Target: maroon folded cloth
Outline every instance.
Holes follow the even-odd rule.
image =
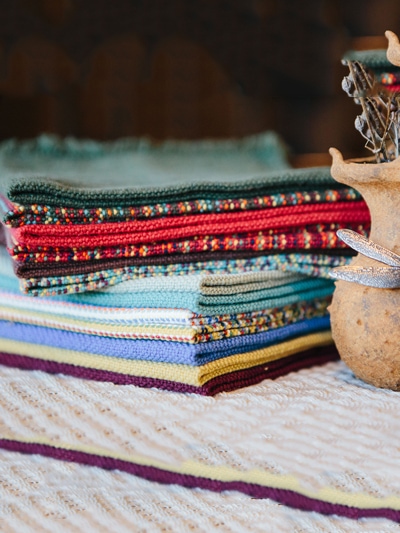
[[[279,254],[284,254],[284,251],[270,250],[261,250],[257,251],[249,250],[235,251],[195,252],[194,253],[145,257],[117,258],[98,260],[90,260],[82,262],[72,262],[60,264],[56,262],[50,263],[22,263],[14,262],[14,269],[17,276],[22,279],[88,274],[109,270],[135,266],[144,266],[178,264],[185,264],[210,261],[245,259]],[[345,256],[353,256],[356,252],[349,248],[344,249],[314,249],[310,252],[303,250],[291,250],[287,253],[294,253],[299,252],[305,255],[316,255],[321,254],[338,257]]]

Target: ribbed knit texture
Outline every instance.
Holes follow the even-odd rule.
[[[151,361],[198,366],[237,354],[242,354],[273,345],[305,334],[328,329],[330,324],[329,317],[321,317],[302,321],[264,332],[195,344],[180,342],[171,342],[160,340],[148,340],[102,337],[21,323],[0,320],[0,338],[6,339],[71,350],[75,351],[107,356],[118,359]]]
[[[177,390],[213,394],[258,382],[266,377],[272,378],[311,364],[320,364],[333,357],[322,352],[308,355],[308,350],[331,343],[326,307],[333,288],[331,281],[275,270],[216,276],[194,274],[185,276],[153,277],[129,281],[105,291],[80,294],[45,300],[19,295],[9,260],[3,254],[0,263],[0,280],[4,302],[0,312],[0,345],[3,355],[1,361],[7,365],[71,373],[86,378],[113,380],[117,383],[132,383],[144,386],[158,386],[170,389],[174,383]],[[268,362],[274,362],[273,368],[262,367]],[[51,310],[55,320],[47,314]],[[211,380],[211,386],[203,388]]]
[[[163,307],[184,308],[200,314],[209,315],[254,311],[276,307],[280,307],[301,301],[328,296],[333,293],[334,285],[332,281],[315,278],[311,278],[270,289],[247,292],[233,296],[210,296],[193,293],[183,293],[175,291],[167,291],[117,294],[117,295],[99,292],[89,292],[77,295],[72,294],[68,296],[68,301],[110,307],[115,307],[118,301],[118,306],[127,308],[148,307]]]
[[[148,180],[139,179],[138,188],[100,189],[98,180],[93,180],[95,186],[94,190],[73,185],[69,185],[50,179],[34,180],[27,178],[16,181],[9,188],[7,195],[13,202],[30,205],[36,203],[39,197],[43,204],[51,206],[63,206],[85,208],[107,207],[111,205],[126,206],[136,206],[148,203],[195,200],[203,197],[214,199],[231,197],[236,198],[242,197],[244,189],[251,196],[271,194],[289,190],[331,186],[334,182],[330,175],[328,167],[305,169],[285,169],[277,171],[272,171],[267,167],[257,173],[260,174],[268,170],[268,174],[264,177],[251,177],[243,180],[243,175],[236,175],[233,166],[227,176],[211,172],[200,181],[188,183],[189,169],[185,177],[169,175],[165,177],[161,171],[154,175],[162,185],[149,187]],[[75,183],[80,183],[91,176],[82,175],[80,178],[76,178]],[[219,180],[211,181],[217,175]],[[132,176],[125,181],[132,181]],[[230,153],[231,164],[234,164]],[[258,174],[253,171],[253,176]]]
[[[72,364],[76,366],[112,372],[112,373],[154,378],[197,386],[201,386],[214,378],[232,372],[252,368],[273,361],[282,360],[289,356],[303,352],[313,348],[329,346],[332,342],[330,330],[324,330],[287,340],[249,352],[239,353],[208,362],[203,365],[197,366],[175,363],[160,362],[99,355],[67,349],[59,348],[11,339],[3,338],[1,342],[2,351],[7,354],[12,354],[65,364]],[[323,358],[324,352],[320,351]]]
[[[152,220],[65,226],[40,224],[21,227],[12,230],[12,239],[21,246],[36,246],[64,248],[72,247],[81,248],[87,247],[112,246],[163,241],[212,234],[216,235],[242,233],[247,233],[269,229],[284,228],[311,225],[318,223],[339,223],[360,224],[369,222],[369,212],[364,201],[327,204],[318,204],[280,207],[241,212],[179,216]]]
[[[308,354],[311,349],[331,344],[327,306],[334,287],[332,280],[321,279],[333,262],[346,263],[343,244],[337,239],[336,230],[345,227],[366,234],[370,220],[369,211],[357,192],[333,182],[329,168],[289,169],[277,138],[270,133],[238,141],[209,142],[179,142],[153,146],[145,141],[128,141],[106,144],[48,138],[0,145],[0,173],[5,176],[1,188],[0,205],[6,229],[7,247],[14,261],[13,268],[0,256],[0,295],[9,300],[0,306],[0,346],[5,364],[24,365],[29,357],[31,367],[69,372],[71,367],[85,369],[83,378],[93,371],[121,383],[121,375],[153,380],[200,388],[216,378],[222,380],[208,389],[208,393],[229,389],[328,359],[324,352]],[[18,295],[14,272],[22,278],[21,287],[30,296],[53,297],[40,303]],[[260,366],[272,362],[276,365],[273,370]],[[246,372],[240,379],[234,372]]]
[[[13,204],[11,210],[6,213],[5,220],[6,224],[12,227],[21,227],[29,225],[46,224],[66,225],[81,224],[89,224],[109,222],[126,222],[152,218],[200,214],[205,213],[220,213],[257,210],[264,208],[274,208],[278,206],[288,206],[314,204],[329,202],[353,202],[361,199],[361,195],[352,188],[341,188],[339,189],[326,189],[305,191],[283,192],[251,198],[205,199],[197,199],[193,201],[185,202],[160,203],[151,205],[123,207],[115,206],[91,208],[57,207],[37,204],[24,206]]]
[[[15,261],[20,262],[33,262],[44,263],[53,261],[60,262],[82,262],[90,260],[138,257],[147,257],[163,255],[170,256],[177,254],[185,254],[203,252],[226,251],[239,252],[250,250],[255,252],[293,250],[300,251],[309,249],[346,248],[336,234],[337,230],[346,228],[365,233],[365,228],[369,228],[369,216],[364,215],[356,222],[326,223],[304,226],[284,228],[280,227],[270,230],[228,234],[209,234],[167,241],[123,245],[119,246],[65,248],[55,247],[34,247],[22,245],[16,245],[10,251]],[[354,216],[350,214],[345,219],[354,220]]]
[[[148,275],[169,275],[168,272],[183,271],[191,272],[202,271],[221,273],[233,273],[235,269],[239,272],[251,271],[250,266],[254,263],[261,263],[254,270],[264,267],[268,267],[270,263],[279,262],[281,269],[286,264],[307,264],[317,266],[324,266],[334,264],[331,262],[347,259],[354,255],[354,251],[348,248],[328,250],[304,250],[300,252],[286,252],[277,253],[272,250],[248,251],[244,250],[235,252],[227,251],[217,251],[196,253],[176,254],[169,256],[138,257],[101,259],[90,259],[79,263],[75,262],[63,263],[56,262],[32,263],[22,263],[14,262],[15,273],[21,278],[66,276],[73,275],[78,276],[88,274],[93,276],[98,273],[126,268],[136,269],[138,273],[152,272]],[[162,274],[164,268],[167,274]]]
[[[27,370],[38,370],[53,374],[62,374],[79,378],[103,382],[109,382],[119,385],[131,385],[148,388],[157,388],[163,390],[181,393],[192,393],[204,396],[213,396],[223,392],[229,392],[259,383],[266,379],[276,379],[289,373],[317,365],[322,365],[339,358],[335,345],[331,344],[328,346],[309,348],[291,355],[287,355],[274,360],[247,368],[225,372],[214,377],[203,383],[191,384],[179,381],[173,381],[169,379],[122,373],[105,369],[88,367],[45,359],[11,353],[0,353],[0,364],[11,367]]]
[[[15,263],[15,272],[23,279],[22,288],[32,296],[48,296],[96,290],[135,277],[131,267],[164,266],[167,274],[172,271],[171,265],[185,264],[180,273],[198,268],[193,263],[249,258],[272,253],[336,250],[346,247],[336,236],[336,230],[347,227],[362,233],[367,233],[370,219],[367,207],[357,191],[333,182],[329,168],[289,169],[278,139],[268,133],[240,140],[209,142],[168,142],[155,147],[146,141],[123,141],[107,144],[42,137],[28,142],[5,142],[0,147],[0,170],[4,176],[1,202],[4,220],[8,228],[8,247]],[[296,265],[299,272],[324,275],[318,264],[312,273],[302,265]]]

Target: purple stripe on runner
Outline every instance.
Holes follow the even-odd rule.
[[[53,447],[49,445],[30,442],[21,442],[16,440],[0,439],[0,448],[10,451],[28,454],[37,454],[47,457],[97,467],[108,470],[119,470],[152,481],[164,484],[175,484],[189,488],[199,488],[216,492],[231,490],[239,491],[255,498],[269,498],[287,506],[307,511],[318,512],[324,514],[334,514],[354,519],[358,519],[363,517],[384,518],[398,522],[400,521],[400,511],[388,508],[365,509],[327,502],[308,497],[291,490],[274,488],[238,481],[224,481],[177,473],[150,466],[140,465],[127,461],[105,456],[101,456],[80,451]]]
[[[153,387],[174,392],[186,392],[212,396],[222,392],[226,392],[252,385],[259,383],[265,379],[275,379],[290,372],[335,360],[339,357],[336,348],[332,345],[327,347],[311,349],[267,364],[258,365],[250,368],[227,373],[213,378],[202,386],[197,387],[179,382],[154,378],[128,375],[109,371],[83,367],[75,365],[50,361],[14,354],[0,353],[0,364],[27,370],[38,370],[54,374],[58,373],[86,379],[104,382],[111,382],[121,385],[133,385],[146,388]]]

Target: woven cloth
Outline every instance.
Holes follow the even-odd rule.
[[[53,276],[46,274],[39,277],[30,277],[29,270],[22,269],[22,278],[20,282],[22,290],[35,296],[53,296],[59,294],[67,294],[101,289],[110,286],[132,279],[175,275],[184,276],[188,274],[199,272],[220,275],[220,274],[237,273],[280,269],[287,272],[295,272],[318,277],[329,278],[329,271],[334,267],[346,265],[352,259],[349,255],[307,254],[293,253],[291,254],[273,254],[269,256],[261,256],[245,259],[198,261],[191,263],[179,263],[164,265],[154,265],[124,266],[107,270],[94,271],[83,274],[69,274]]]
[[[277,362],[282,368],[279,374],[296,369],[296,364],[292,369],[291,364],[298,359],[289,359],[289,370],[285,368],[286,358],[299,353],[300,362],[304,356],[309,357],[308,350],[332,345],[332,338],[329,329],[298,337],[252,351],[224,357],[199,366],[174,363],[157,362],[99,355],[59,348],[11,339],[1,338],[2,357],[0,362],[7,365],[33,369],[37,368],[51,372],[64,371],[70,375],[69,367],[74,366],[74,375],[84,378],[90,378],[94,374],[98,380],[112,381],[116,383],[136,384],[142,386],[158,386],[183,392],[187,391],[186,385],[192,386],[189,392],[216,393],[220,390],[210,391],[203,386],[215,378],[222,378],[221,390],[228,390],[243,387],[266,378],[270,363]],[[323,350],[311,352],[312,361],[305,366],[327,362]],[[236,375],[237,371],[251,370],[254,378],[249,382],[246,378],[248,373]],[[329,359],[337,358],[337,350],[328,352]],[[62,364],[54,369],[53,363]],[[136,378],[146,378],[142,382]],[[153,381],[148,385],[148,377]],[[168,387],[164,386],[164,382],[169,383]],[[122,375],[124,380],[118,379]]]
[[[102,355],[111,358],[111,364],[123,366],[126,361],[149,361],[196,366],[201,366],[213,361],[219,361],[219,364],[229,364],[228,357],[238,354],[248,354],[243,359],[247,362],[252,359],[248,352],[271,346],[291,338],[295,338],[311,332],[329,329],[329,317],[317,317],[312,319],[300,321],[282,327],[248,335],[234,337],[202,343],[194,344],[182,342],[171,342],[160,340],[149,340],[101,337],[52,328],[42,327],[24,323],[12,322],[0,320],[0,335],[2,345],[7,343],[6,339],[31,343],[37,345],[41,345],[44,351],[46,346],[89,354]]]
[[[24,142],[7,141],[1,145],[0,156],[3,170],[0,189],[5,197],[18,204],[27,205],[38,204],[38,197],[48,206],[92,207],[129,206],[152,204],[164,201],[183,201],[192,199],[209,198],[216,194],[218,198],[240,197],[244,190],[253,189],[254,193],[279,192],[299,181],[297,172],[290,172],[282,144],[274,133],[269,132],[239,140],[219,141],[168,141],[159,145],[153,145],[145,139],[132,140],[128,139],[106,143],[43,136],[33,140]],[[322,178],[318,170],[306,175],[301,182],[305,184],[315,183],[319,186],[334,183],[327,172]],[[279,169],[278,175],[271,180],[254,178],[274,169]],[[289,171],[280,176],[284,168]],[[44,169],[47,176],[42,178]],[[111,185],[109,176],[113,176]]]
[[[173,275],[184,276],[195,273],[212,274],[216,275],[236,273],[256,272],[279,269],[285,272],[293,272],[318,277],[329,278],[329,272],[332,268],[348,264],[351,258],[343,249],[343,254],[289,253],[275,254],[245,258],[199,261],[199,254],[195,256],[196,261],[179,263],[163,264],[144,264],[136,266],[124,266],[124,261],[116,260],[122,266],[105,270],[93,271],[94,266],[89,264],[87,269],[68,263],[60,267],[59,263],[53,263],[58,269],[49,268],[51,264],[41,263],[42,267],[31,269],[31,264],[17,266],[17,274],[21,278],[21,286],[22,290],[35,296],[53,296],[59,294],[66,294],[96,290],[115,285],[124,281],[149,277],[169,276]],[[70,274],[62,274],[64,270],[73,270]],[[32,270],[39,277],[31,277]],[[61,274],[55,276],[55,269]]]
[[[48,278],[54,277],[81,276],[85,275],[94,276],[110,270],[119,270],[127,268],[137,271],[140,277],[145,277],[145,272],[150,271],[149,275],[168,275],[168,272],[178,272],[215,271],[215,273],[234,273],[235,269],[239,272],[245,272],[247,268],[255,262],[261,263],[254,270],[264,269],[269,266],[268,262],[279,262],[281,268],[284,268],[285,264],[301,265],[324,266],[330,265],[335,260],[340,261],[343,257],[348,258],[354,255],[354,251],[350,248],[337,250],[318,250],[297,252],[275,253],[271,251],[243,251],[239,252],[221,251],[181,254],[170,256],[120,258],[101,260],[88,260],[82,263],[71,262],[67,263],[14,263],[14,270],[18,277],[26,279],[31,278],[37,279],[41,276]]]
[[[285,228],[279,227],[271,230],[226,234],[216,234],[196,235],[185,238],[179,238],[175,240],[132,244],[124,244],[111,246],[62,248],[57,246],[53,247],[45,247],[25,245],[16,245],[9,250],[16,262],[36,261],[40,263],[53,261],[60,262],[97,260],[104,259],[157,256],[161,255],[172,256],[176,254],[185,254],[203,252],[227,251],[238,252],[249,250],[256,252],[274,250],[295,250],[337,248],[344,248],[345,246],[336,235],[337,230],[346,228],[365,232],[365,228],[369,228],[370,217],[368,213],[364,211],[359,216],[346,212],[340,223],[333,222],[334,216],[330,215],[332,222],[303,226],[289,227]],[[354,223],[354,217],[359,219]]]
[[[280,206],[287,206],[341,202],[353,202],[361,199],[361,195],[353,189],[344,187],[339,189],[326,189],[306,191],[284,192],[251,198],[205,199],[199,199],[189,202],[161,203],[152,205],[123,207],[110,206],[103,208],[89,208],[57,207],[37,204],[26,206],[12,204],[10,209],[5,216],[5,223],[11,227],[21,227],[29,225],[46,224],[68,225],[77,224],[94,224],[106,222],[125,222],[153,218],[206,213],[223,213],[237,211],[247,211]]]
[[[332,281],[291,273],[275,274],[275,280],[269,272],[227,275],[224,285],[219,280],[212,286],[214,276],[189,275],[182,278],[178,276],[139,279],[125,282],[122,291],[112,292],[112,288],[94,292],[58,297],[59,301],[64,301],[108,307],[143,308],[176,308],[187,309],[198,314],[211,315],[231,314],[256,311],[289,305],[300,301],[326,297],[332,294],[334,285]],[[0,269],[0,286],[5,290],[18,291],[16,279],[8,272],[6,263],[3,276]],[[215,276],[217,280],[222,277]]]
[[[0,364],[6,366],[28,370],[40,370],[48,373],[61,374],[102,382],[111,382],[116,385],[132,385],[147,388],[153,388],[182,393],[193,393],[201,395],[213,396],[219,393],[232,391],[259,383],[265,379],[275,379],[301,369],[323,364],[338,359],[338,354],[333,344],[327,346],[310,343],[308,348],[298,343],[297,348],[288,352],[280,352],[279,358],[258,365],[225,372],[207,380],[197,380],[195,384],[173,381],[164,377],[153,377],[123,373],[95,367],[81,366],[74,361],[65,363],[53,360],[10,353],[0,352]]]
[[[71,374],[85,378],[205,394],[212,394],[241,387],[315,364],[320,364],[337,357],[336,351],[318,352],[317,348],[331,343],[327,306],[333,287],[331,281],[276,270],[271,271],[213,276],[196,274],[183,276],[155,277],[132,280],[102,291],[65,296],[51,299],[34,299],[20,294],[9,258],[3,255],[0,264],[0,285],[3,304],[0,308],[0,362],[5,365]],[[202,310],[206,315],[197,314]]]
[[[187,314],[185,323],[180,324],[177,316],[173,317],[171,313],[166,312],[164,316],[159,312],[157,316],[158,321],[144,318],[150,314],[136,309],[139,320],[128,320],[121,317],[108,320],[99,319],[99,315],[109,317],[111,312],[117,309],[101,308],[91,313],[90,307],[86,306],[86,313],[73,313],[74,305],[60,310],[71,311],[70,316],[57,316],[54,301],[51,307],[51,313],[48,312],[50,302],[40,300],[44,304],[40,310],[22,301],[13,293],[1,291],[0,319],[9,321],[22,323],[105,337],[128,339],[141,339],[191,343],[195,344],[239,336],[252,334],[280,327],[306,319],[324,316],[327,312],[327,307],[330,302],[330,297],[293,304],[280,308],[278,313],[276,308],[254,312],[225,315],[201,316]],[[125,310],[128,317],[130,316],[129,310]]]
[[[192,300],[209,299],[209,303],[237,304],[248,302],[272,293],[284,295],[295,294],[297,283],[313,289],[320,284],[318,280],[276,270],[238,275],[219,275],[214,276],[194,275],[180,276],[176,279],[169,277],[144,278],[126,282],[102,292],[91,295],[96,305],[86,304],[84,295],[76,298],[74,304],[69,296],[62,299],[35,299],[19,294],[16,281],[9,263],[9,259],[3,256],[4,261],[0,283],[0,319],[93,335],[119,338],[167,340],[194,343],[250,334],[284,326],[297,321],[325,315],[330,293],[324,297],[297,301],[279,308],[269,308],[244,312],[244,306],[240,313],[228,313],[204,316],[182,309],[163,308],[159,305],[164,301],[167,305],[171,303],[169,295],[178,296],[181,307]],[[159,298],[155,308],[125,308],[121,305],[128,294],[132,303],[138,295],[148,305]]]
[[[263,257],[240,261],[201,263],[187,269],[178,264],[173,270],[168,268],[128,270],[124,280],[124,272],[117,278],[123,289],[113,289],[111,273],[94,281],[90,278],[82,284],[82,293],[89,285],[92,290],[103,288],[101,293],[91,293],[84,296],[70,297],[70,301],[99,305],[141,307],[159,306],[189,308],[198,312],[210,314],[233,313],[251,310],[252,302],[259,301],[254,309],[261,309],[260,305],[268,306],[290,304],[302,298],[318,298],[330,294],[333,289],[332,283],[310,278],[310,274],[315,275],[327,271],[323,277],[327,277],[328,266],[347,264],[347,258],[338,256],[310,255],[295,254],[291,256],[283,254],[280,256]],[[26,292],[44,296],[80,292],[76,286],[80,279],[72,278],[69,290],[64,287],[49,287],[49,280],[42,281],[43,287],[38,289],[34,280],[28,280],[22,284]],[[8,255],[0,247],[0,285],[5,289],[17,291],[17,284]],[[246,305],[246,309],[238,310],[237,306],[239,302]],[[304,291],[314,290],[319,292],[307,295]],[[120,294],[117,304],[113,294]],[[292,298],[297,291],[297,300]],[[240,271],[244,273],[231,274]],[[291,294],[290,301],[286,299]]]
[[[2,187],[1,205],[7,230],[7,246],[14,260],[15,273],[23,275],[23,288],[32,296],[56,296],[46,313],[16,296],[15,279],[6,265],[0,273],[0,281],[4,297],[11,292],[13,307],[5,304],[0,312],[0,348],[4,364],[66,373],[146,386],[191,387],[202,395],[227,390],[338,356],[335,351],[318,352],[318,348],[332,344],[326,306],[333,289],[332,281],[293,272],[277,272],[277,263],[259,271],[257,261],[265,261],[265,252],[320,250],[343,248],[334,231],[345,226],[364,232],[369,224],[369,213],[363,201],[348,188],[334,185],[328,168],[289,169],[273,136],[264,135],[249,139],[217,143],[167,143],[157,148],[145,142],[106,145],[41,138],[27,143],[4,143],[0,148],[0,166],[5,177]],[[163,266],[167,275],[154,276],[150,270],[143,276],[102,276],[102,269],[121,259],[123,267]],[[194,256],[215,260],[206,276],[194,267],[174,272],[169,265],[180,266],[175,257]],[[91,324],[95,306],[126,319],[126,323]],[[238,262],[229,273],[228,261],[254,261],[242,271]],[[131,310],[144,316],[141,323],[133,323],[127,317]],[[144,320],[152,314],[148,308],[156,310],[162,325]],[[319,259],[304,262],[318,271]],[[215,261],[226,260],[221,276]],[[56,321],[50,316],[52,308],[58,310]],[[130,258],[141,259],[135,266],[129,263]],[[191,324],[177,324],[190,316]],[[70,222],[77,214],[79,223]],[[73,316],[73,305],[80,311]],[[160,263],[160,257],[172,258]],[[219,323],[220,316],[230,317]],[[268,316],[270,322],[259,323]]]
[[[157,147],[145,141],[129,141],[106,144],[43,137],[29,142],[5,142],[0,148],[0,167],[5,177],[1,187],[4,220],[8,227],[8,246],[16,265],[16,273],[24,279],[22,287],[32,295],[46,295],[93,290],[131,278],[133,273],[120,270],[135,267],[238,259],[280,251],[333,250],[345,247],[336,237],[335,231],[345,226],[363,232],[368,230],[369,214],[364,202],[354,190],[334,183],[328,167],[305,169],[289,169],[277,137],[268,133],[236,141],[165,143]],[[39,177],[44,168],[47,177]],[[112,172],[113,184],[108,183]]]
[[[45,224],[29,225],[9,230],[16,245],[33,250],[37,247],[62,249],[67,248],[112,247],[143,243],[152,243],[208,235],[230,235],[238,232],[245,233],[281,228],[287,230],[291,227],[308,226],[318,223],[364,224],[369,221],[369,212],[363,200],[356,202],[342,202],[327,204],[302,205],[261,209],[256,211],[178,216],[152,220],[94,224],[66,225]]]
[[[41,298],[33,299],[21,294],[18,289],[18,283],[15,278],[2,275],[0,279],[1,291],[1,305],[4,310],[8,309],[12,312],[27,313],[27,317],[43,316],[45,321],[48,314],[55,320],[70,319],[93,324],[127,326],[162,325],[172,326],[177,325],[186,327],[195,326],[203,327],[210,326],[216,328],[230,320],[257,320],[270,314],[271,310],[266,310],[243,312],[237,314],[204,316],[199,315],[187,309],[153,307],[155,308],[124,308],[119,305],[119,299],[115,300],[117,307],[107,307],[82,303],[82,296],[76,297],[73,303],[70,296],[54,299]],[[323,303],[329,300],[329,296],[316,301],[308,300],[311,304],[320,309],[325,309],[326,303]],[[300,300],[300,307],[308,301]],[[98,303],[102,302],[100,294]],[[284,312],[283,308],[279,312]]]
[[[315,278],[305,278],[279,286],[248,292],[238,293],[230,295],[210,295],[194,292],[164,291],[125,293],[107,293],[106,291],[90,292],[76,295],[72,294],[68,296],[68,301],[85,304],[98,305],[109,307],[142,308],[147,307],[159,307],[184,308],[199,314],[208,315],[248,312],[288,305],[301,301],[324,297],[332,294],[334,287],[333,281]],[[164,281],[172,278],[159,278]]]
[[[227,156],[229,170],[225,173],[209,167],[203,156],[199,155],[199,162],[201,166],[201,174],[192,175],[193,167],[185,169],[184,176],[182,172],[165,175],[161,166],[150,174],[143,176],[142,168],[137,174],[133,164],[127,177],[122,170],[115,179],[117,188],[110,188],[108,184],[109,176],[102,176],[107,181],[101,189],[102,175],[96,174],[96,168],[88,171],[87,167],[82,171],[77,159],[72,175],[70,170],[65,180],[35,179],[25,177],[5,179],[5,185],[11,181],[9,188],[2,187],[3,192],[12,202],[24,205],[37,204],[38,197],[44,205],[59,207],[93,208],[115,206],[137,206],[162,202],[187,201],[200,199],[241,198],[244,190],[249,196],[272,194],[288,191],[321,188],[332,186],[334,182],[329,173],[329,167],[319,167],[304,169],[290,169],[278,165],[279,170],[271,170],[271,166],[265,163],[258,167],[258,172],[254,169],[240,173],[242,164],[234,168],[236,160],[235,155],[231,151]],[[46,172],[60,174],[61,166],[59,160],[51,166],[46,159]],[[111,164],[126,164],[122,157],[117,161],[110,161]],[[267,171],[266,177],[253,177]],[[181,161],[190,167],[192,160]],[[136,187],[128,187],[132,182],[134,176]],[[83,180],[86,186],[79,187]],[[88,187],[92,180],[92,190]],[[148,185],[153,183],[158,183],[153,187]],[[97,160],[92,160],[94,167]]]
[[[216,529],[224,533],[246,531],[251,523],[251,531],[255,533],[292,533],[297,530],[307,532],[330,533],[394,533],[397,525],[385,518],[363,518],[356,520],[335,515],[327,515],[290,508],[269,499],[255,499],[236,491],[225,491],[221,493],[153,482],[116,470],[107,470],[73,462],[62,461],[43,456],[0,450],[0,477],[4,482],[0,489],[0,511],[5,529],[12,531],[29,531],[33,526],[37,532],[44,523],[55,533],[79,531],[111,531],[116,528],[122,533],[129,533],[138,529],[148,532],[165,531],[179,533],[212,531]],[[35,480],[35,492],[32,491],[32,480]]]
[[[398,393],[373,388],[355,379],[342,362],[306,370],[233,393],[220,395],[214,399],[84,381],[73,378],[32,373],[0,368],[2,387],[0,393],[1,416],[3,421],[1,445],[8,466],[6,480],[1,486],[0,507],[12,502],[17,514],[3,513],[4,524],[34,524],[55,499],[62,508],[49,514],[49,525],[59,523],[62,509],[64,524],[97,524],[112,513],[114,528],[124,518],[124,527],[144,511],[134,496],[126,493],[139,485],[128,474],[160,483],[204,488],[193,493],[193,502],[203,501],[209,493],[208,511],[201,515],[211,529],[222,527],[222,531],[249,529],[265,531],[271,523],[271,518],[259,500],[239,498],[234,492],[215,494],[208,492],[237,491],[258,498],[270,498],[282,505],[272,509],[272,526],[278,531],[293,531],[301,526],[306,531],[354,531],[393,532],[397,527],[388,520],[399,521],[400,506],[398,444]],[[94,486],[119,486],[125,497],[111,491],[95,500],[95,507],[81,507],[89,501],[82,492],[64,494],[60,485],[67,483],[68,466],[50,464],[50,460],[35,458],[38,468],[49,468],[60,473],[52,477],[52,500],[30,501],[16,482],[26,476],[19,469],[29,462],[12,450],[113,470],[108,473],[75,465],[70,474],[80,479],[99,480]],[[171,528],[186,530],[196,521],[190,494],[171,486],[166,494],[179,495],[184,499],[163,501],[164,487],[155,483],[139,486],[147,488],[143,500],[155,501],[154,507],[138,523],[144,525],[167,521],[162,510],[167,505]],[[225,525],[219,526],[215,520],[214,510],[227,501],[236,502],[220,515]],[[13,493],[29,503],[33,514],[20,507]],[[315,513],[292,514],[287,506]],[[186,523],[179,514],[187,509],[191,519]],[[356,520],[354,527],[340,516]],[[328,519],[316,513],[335,515]],[[281,519],[276,522],[276,513],[283,513]],[[91,496],[98,490],[91,485]]]

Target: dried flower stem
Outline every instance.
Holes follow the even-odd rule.
[[[356,128],[366,140],[365,146],[375,154],[377,162],[394,160],[399,154],[400,125],[399,120],[399,95],[387,90],[377,82],[373,74],[369,71],[358,61],[346,61],[349,71],[349,75],[343,79],[342,87],[362,108],[362,114],[357,117],[355,123]]]

